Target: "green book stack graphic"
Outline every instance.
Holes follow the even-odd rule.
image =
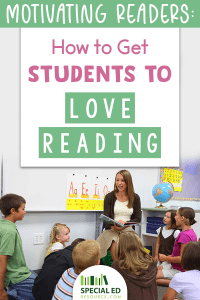
[[[94,276],[84,277],[82,274],[80,277],[81,285],[97,285],[95,286],[100,285],[108,285],[108,281],[106,277],[106,275],[101,274],[101,277],[99,278]]]
[[[94,285],[94,276],[90,276],[90,285]]]
[[[106,286],[107,284],[108,286],[108,282],[106,276],[104,274],[103,278]]]

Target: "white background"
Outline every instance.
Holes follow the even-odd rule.
[[[99,166],[110,167],[127,165],[132,166],[178,166],[179,162],[179,33],[178,29],[125,29],[121,28],[113,29],[99,29],[95,28],[89,29],[38,29],[21,29],[21,166],[77,166]],[[136,122],[131,126],[140,127],[161,127],[161,158],[147,159],[141,158],[133,159],[127,158],[113,159],[83,159],[39,158],[38,149],[38,127],[65,127],[65,92],[136,92],[135,118]],[[135,82],[124,82],[125,72],[121,72],[121,82],[115,83],[114,71],[110,70],[110,82],[98,82],[85,83],[82,78],[81,82],[71,83],[69,78],[67,82],[63,83],[56,82],[53,71],[50,71],[50,83],[44,83],[44,70],[35,71],[39,76],[39,82],[32,82],[28,81],[29,74],[28,69],[34,65],[40,66],[45,65],[60,66],[62,76],[63,65],[75,65],[81,66],[83,70],[85,65],[104,66],[121,65],[126,66],[131,65],[135,66]],[[172,72],[172,77],[167,83],[160,82],[154,77],[155,82],[149,83],[149,72],[144,68],[148,65],[169,66]],[[64,38],[65,45],[70,44],[89,44],[88,54],[76,54],[70,55],[66,53],[62,54],[61,49],[55,49],[55,54],[52,54],[52,42],[55,38],[55,45],[61,45]],[[125,55],[118,52],[117,45],[123,39],[130,40],[121,45],[122,50],[124,46],[141,45],[146,38],[146,54],[143,54],[143,47],[140,54],[136,55],[132,53]],[[113,47],[111,54],[105,55],[101,53],[97,55],[94,47],[97,38],[101,44],[109,44]],[[118,125],[122,127],[131,125]],[[162,75],[166,77],[164,71]],[[98,125],[107,127],[108,125]],[[96,78],[94,70],[93,75]]]

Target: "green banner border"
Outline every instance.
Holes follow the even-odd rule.
[[[29,28],[33,27],[42,28],[52,27],[75,28],[134,28],[138,27],[159,28],[195,28],[200,27],[200,1],[196,0],[178,1],[171,1],[162,2],[158,0],[153,0],[150,4],[148,0],[131,2],[127,0],[119,2],[103,0],[98,2],[89,0],[82,1],[78,0],[76,1],[64,2],[49,0],[33,2],[29,0],[25,2],[21,0],[11,0],[9,1],[1,1],[0,6],[0,27],[13,28]],[[90,7],[92,12],[90,15]],[[85,12],[85,11],[87,11],[87,18]]]

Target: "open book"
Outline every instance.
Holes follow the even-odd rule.
[[[118,226],[120,227],[131,226],[141,225],[141,223],[140,223],[129,221],[124,224],[121,224],[121,223],[110,218],[102,214],[100,215],[100,219],[102,219],[107,222],[113,225],[114,225],[114,223]]]

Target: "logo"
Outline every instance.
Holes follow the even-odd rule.
[[[85,270],[79,275],[74,284],[73,293],[73,298],[77,300],[88,299],[105,299],[110,300],[114,299],[127,300],[127,289],[126,284],[123,278],[120,273],[118,273],[115,269],[105,266],[100,265],[96,266],[93,266]]]
[[[90,285],[94,286],[95,284],[95,286],[108,285],[108,281],[106,275],[101,274],[101,276],[99,278],[94,276],[84,277],[82,274],[80,277],[80,285]]]

